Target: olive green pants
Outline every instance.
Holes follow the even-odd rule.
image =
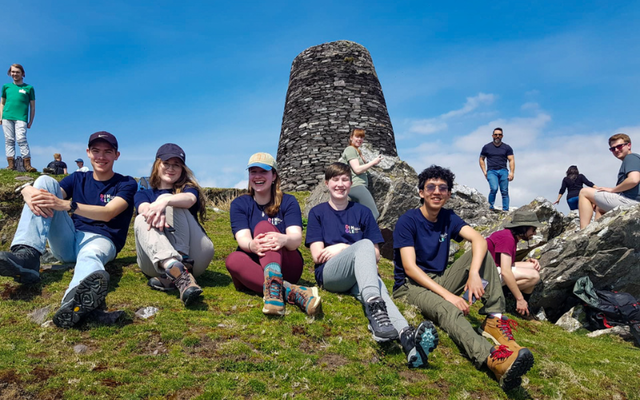
[[[407,302],[416,306],[421,310],[423,316],[435,323],[448,334],[455,343],[464,350],[478,368],[482,365],[490,354],[493,345],[475,331],[464,315],[462,311],[439,295],[419,285],[407,277],[406,283],[393,292],[394,298],[406,298]],[[505,309],[505,301],[497,268],[489,253],[487,253],[480,269],[480,277],[489,282],[482,297],[483,306],[478,313],[483,315],[491,313],[503,313]],[[467,281],[473,252],[468,251],[451,265],[442,275],[428,274],[434,281],[452,293],[458,295],[462,294]]]

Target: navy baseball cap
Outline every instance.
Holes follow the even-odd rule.
[[[79,158],[75,160],[76,163],[79,162],[85,163],[84,162],[82,158]]]
[[[182,163],[186,165],[186,156],[184,150],[179,146],[175,144],[171,143],[166,143],[159,148],[156,154],[156,158],[163,160],[161,161],[166,161],[172,158],[176,158],[181,159]]]
[[[114,135],[108,132],[104,131],[100,131],[92,134],[89,139],[88,147],[92,147],[91,146],[92,143],[98,140],[102,140],[106,142],[112,146],[117,152],[118,148],[118,144],[117,140]]]

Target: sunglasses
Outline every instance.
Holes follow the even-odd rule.
[[[611,152],[618,151],[622,150],[623,147],[629,143],[624,143],[614,146],[610,147],[609,149]]]
[[[444,193],[448,191],[448,185],[442,184],[441,185],[427,184],[424,190],[427,194],[429,194],[433,193],[436,189],[437,188],[440,193]]]
[[[497,136],[501,137],[504,135],[502,134],[493,134],[493,136]]]

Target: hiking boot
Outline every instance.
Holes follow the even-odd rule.
[[[30,162],[31,160],[31,158],[24,158],[23,160],[23,164],[26,171],[27,172],[37,172],[37,169],[31,166]]]
[[[189,305],[201,295],[203,291],[196,281],[192,274],[190,273],[180,261],[175,261],[166,271],[166,277],[177,287],[180,292],[180,298],[183,302],[185,306]]]
[[[398,332],[393,326],[388,315],[386,305],[381,297],[376,296],[368,300],[365,304],[365,312],[369,322],[368,328],[372,333],[374,340],[378,342],[383,342],[396,339],[398,338]]]
[[[23,245],[17,245],[12,247],[11,252],[0,252],[0,275],[11,277],[17,282],[25,284],[34,284],[40,282],[40,258],[41,254],[35,249],[29,246]]]
[[[534,358],[531,352],[526,348],[521,348],[515,352],[504,345],[493,346],[490,356],[487,359],[486,363],[488,367],[494,374],[497,380],[504,391],[508,391],[519,386],[522,381],[521,376],[527,373],[534,363]]]
[[[67,329],[72,327],[79,323],[85,316],[94,310],[104,308],[106,295],[108,290],[109,274],[104,270],[100,270],[92,273],[86,277],[74,288],[70,290],[64,298],[61,306],[53,317],[53,321],[56,326]]]
[[[155,290],[169,292],[167,291],[172,291],[177,289],[174,283],[164,274],[157,277],[151,277],[148,281],[148,286]]]
[[[266,315],[284,315],[285,311],[285,308],[283,296],[283,278],[281,273],[269,268],[265,268],[265,280],[263,286],[263,296],[264,304],[262,312]]]
[[[321,309],[321,299],[318,293],[317,287],[307,287],[286,283],[285,284],[285,297],[288,303],[296,305],[309,316],[313,316],[319,313]]]
[[[488,315],[478,329],[478,331],[482,336],[491,340],[497,345],[506,345],[513,351],[517,351],[522,348],[515,341],[512,332],[517,326],[517,322],[508,318],[504,315],[500,318]]]
[[[8,170],[16,170],[15,159],[12,157],[7,157],[8,166],[5,168]]]
[[[403,331],[400,335],[400,342],[404,351],[407,356],[407,360],[409,368],[417,368],[426,365],[428,356],[437,346],[439,341],[438,334],[433,324],[429,321],[424,321],[419,325],[417,329],[410,326]]]

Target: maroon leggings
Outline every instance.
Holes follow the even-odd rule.
[[[267,251],[264,256],[260,257],[257,254],[249,253],[239,250],[232,253],[227,257],[225,263],[234,283],[236,290],[248,289],[257,293],[263,293],[264,273],[264,269],[267,264],[275,262],[280,265],[284,280],[296,284],[302,275],[304,261],[299,251],[295,250],[291,251],[284,248],[277,251]],[[267,221],[261,221],[256,226],[254,230],[254,237],[261,233],[274,232],[280,233],[280,231]]]

